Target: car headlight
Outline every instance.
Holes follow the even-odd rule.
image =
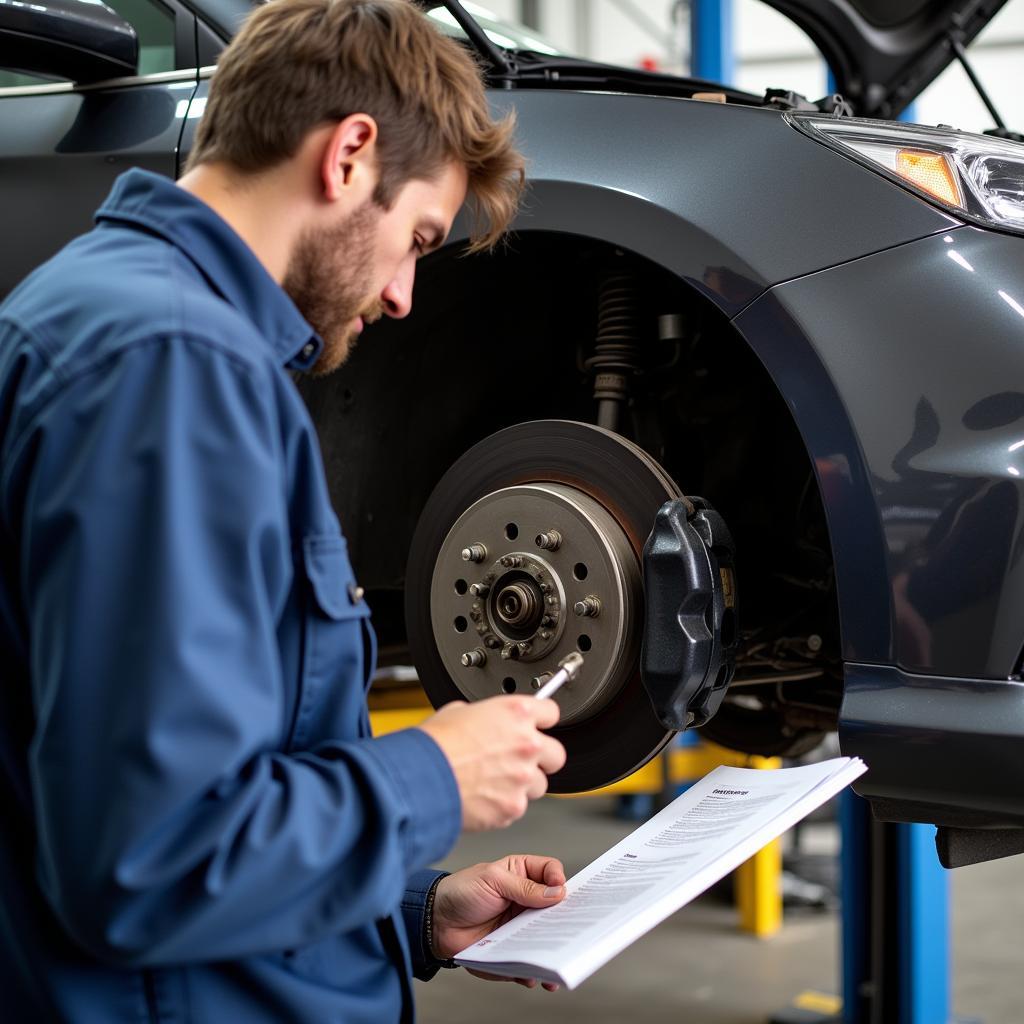
[[[942,128],[858,119],[837,119],[787,114],[786,119],[798,130],[877,171],[919,195],[953,213],[987,226],[1024,233],[1024,144]]]

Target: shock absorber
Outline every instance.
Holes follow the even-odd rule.
[[[594,376],[594,397],[597,403],[597,424],[609,430],[618,431],[623,406],[628,402],[630,378],[639,372],[639,304],[635,279],[631,273],[616,268],[604,277],[599,290],[596,338],[593,353],[584,363],[584,368]]]

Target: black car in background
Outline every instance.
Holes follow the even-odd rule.
[[[683,725],[750,753],[798,755],[838,727],[843,753],[861,755],[871,768],[858,787],[880,818],[938,823],[950,863],[971,859],[997,829],[1008,848],[1024,849],[1024,507],[1024,145],[1007,138],[890,122],[973,38],[1003,2],[773,0],[816,42],[834,72],[837,94],[814,102],[778,89],[761,98],[715,83],[596,64],[545,50],[499,47],[455,2],[443,5],[438,25],[461,33],[487,66],[495,109],[515,108],[531,186],[510,245],[488,255],[462,256],[457,239],[422,264],[412,316],[372,327],[342,373],[299,384],[321,435],[333,498],[375,613],[385,665],[413,662],[433,702],[535,689],[548,666],[573,649],[586,653],[588,670],[560,696],[569,762],[552,787],[572,791],[611,782],[645,762]],[[216,57],[248,10],[245,0],[39,0],[29,5],[0,0],[0,296],[88,223],[116,175],[131,165],[177,175],[202,112]],[[691,577],[641,556],[661,504],[683,493],[703,499],[683,506]]]

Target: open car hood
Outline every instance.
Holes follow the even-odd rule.
[[[816,44],[833,72],[836,91],[849,101],[856,116],[891,118],[899,114],[955,59],[954,40],[966,47],[1005,4],[1007,0],[764,0],[800,27]]]

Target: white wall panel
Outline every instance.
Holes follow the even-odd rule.
[[[823,61],[815,57],[779,59],[764,62],[751,60],[738,64],[735,85],[740,88],[761,96],[769,87],[794,91],[810,99],[817,99],[825,95],[827,88],[827,73]]]

